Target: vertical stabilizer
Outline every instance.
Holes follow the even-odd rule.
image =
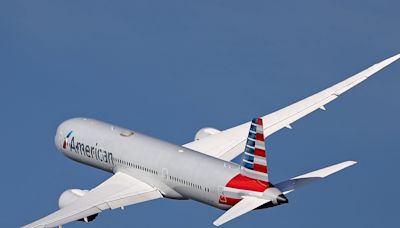
[[[263,131],[263,120],[260,118],[254,118],[251,123],[249,132],[245,148],[243,154],[241,166],[241,174],[245,176],[263,181],[268,182],[268,170],[266,157],[265,142]]]

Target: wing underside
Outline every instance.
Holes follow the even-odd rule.
[[[134,204],[159,198],[162,198],[161,193],[156,189],[126,174],[118,172],[110,178],[71,204],[45,217],[23,227],[24,228],[54,227],[91,216],[99,213],[107,209],[114,209]]]
[[[382,61],[349,78],[326,89],[300,101],[277,111],[262,117],[264,124],[264,137],[266,137],[285,127],[290,128],[292,123],[313,112],[319,109],[325,110],[325,105],[336,99],[342,94],[365,80],[387,66],[400,58],[400,54],[399,54]],[[245,141],[247,137],[247,130],[250,125],[250,121],[241,125],[234,127],[213,135],[208,136],[202,139],[185,144],[184,147],[218,158],[229,161],[231,160],[241,153],[245,145]]]

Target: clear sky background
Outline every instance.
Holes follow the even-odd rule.
[[[185,0],[93,1],[32,1],[2,0],[0,4],[0,89],[1,201],[0,227],[15,227],[29,223],[57,209],[58,196],[67,188],[91,189],[109,177],[108,173],[71,161],[55,149],[54,138],[56,127],[65,119],[83,116],[103,120],[179,144],[191,141],[198,129],[209,125],[222,130],[283,107],[331,85],[377,62],[400,52],[400,1],[343,0],[337,1],[320,0],[306,1],[229,1],[215,0],[189,1]],[[227,224],[226,227],[242,227],[247,225],[267,227],[398,227],[400,141],[399,140],[400,117],[400,63],[397,62],[327,106],[327,111],[318,111],[293,124],[293,130],[283,130],[268,138],[270,177],[276,182],[344,160],[356,160],[360,164],[289,195],[290,203],[280,207],[252,212]],[[211,227],[213,221],[223,211],[191,201],[166,200],[154,201],[103,213],[91,224],[75,222],[66,227]]]

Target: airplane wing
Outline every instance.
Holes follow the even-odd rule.
[[[321,179],[326,177],[341,170],[351,166],[357,163],[358,162],[352,161],[347,161],[334,165],[318,170],[298,176],[286,181],[284,181],[275,185],[282,193],[286,195],[287,194],[305,185]]]
[[[101,212],[107,209],[114,209],[159,198],[162,198],[161,193],[156,189],[128,175],[121,172],[118,172],[110,178],[84,195],[71,204],[45,217],[23,227],[24,228],[35,228],[54,227],[84,218]]]
[[[365,80],[377,72],[400,58],[400,54],[399,54],[382,61],[372,66],[357,74],[350,77],[345,80],[326,89],[298,102],[284,108],[262,117],[264,125],[264,137],[266,137],[285,127],[291,128],[290,124],[311,113],[318,109],[325,110],[325,105],[336,99],[343,93]],[[206,137],[183,145],[185,147],[202,153],[228,161],[231,160],[241,153],[244,148],[250,122],[248,122],[243,124]]]
[[[264,204],[270,202],[270,200],[264,199],[259,198],[251,196],[243,196],[243,199],[236,204],[227,211],[216,220],[212,223],[216,226],[219,226],[233,219],[251,211]]]

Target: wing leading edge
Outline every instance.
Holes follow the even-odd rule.
[[[325,105],[336,99],[342,94],[360,83],[400,58],[400,54],[399,54],[382,61],[372,66],[357,74],[350,77],[345,80],[315,94],[298,102],[284,108],[262,117],[264,124],[264,137],[266,137],[285,127],[291,128],[290,124],[313,112],[318,109],[325,110]],[[242,149],[245,145],[245,141],[247,137],[247,130],[251,123],[249,122],[243,124],[223,131],[214,135],[210,135],[205,138],[188,143],[182,146],[215,157],[225,160],[230,161],[242,152]]]
[[[24,228],[35,228],[54,227],[84,218],[101,212],[107,209],[113,209],[151,200],[155,199],[162,198],[161,193],[156,189],[122,172],[118,172],[110,178],[71,204],[45,217],[23,227]]]

